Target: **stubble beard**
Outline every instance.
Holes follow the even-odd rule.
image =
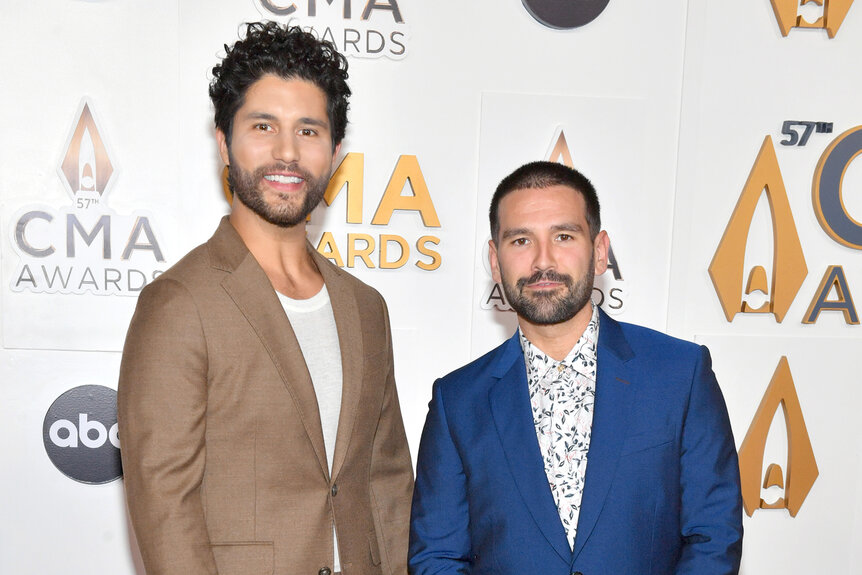
[[[286,164],[281,163],[260,167],[251,172],[243,170],[232,158],[228,170],[228,184],[236,199],[266,221],[277,226],[286,228],[295,226],[305,221],[308,216],[323,199],[328,183],[328,178],[314,176],[296,163]],[[304,191],[295,193],[303,194],[301,203],[286,201],[277,205],[268,204],[264,196],[265,174],[276,172],[288,172],[298,175],[304,179]]]
[[[594,257],[591,261],[585,274],[576,282],[568,275],[549,270],[538,271],[528,278],[521,278],[513,283],[508,281],[501,267],[500,270],[503,290],[510,307],[521,317],[535,325],[550,325],[565,322],[572,318],[590,302],[594,281]],[[540,291],[529,294],[525,293],[525,286],[543,280],[564,283],[564,290]]]

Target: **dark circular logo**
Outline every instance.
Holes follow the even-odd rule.
[[[47,411],[43,424],[43,441],[48,457],[61,472],[73,480],[90,484],[104,484],[115,480],[122,476],[117,420],[117,395],[114,389],[98,385],[86,385],[71,389],[57,398]]]
[[[815,172],[813,192],[815,211],[823,229],[835,240],[845,246],[855,249],[862,249],[862,225],[848,213],[842,197],[843,180],[849,166],[862,152],[862,126],[857,126],[843,133],[829,145],[822,155]]]
[[[568,29],[580,27],[591,22],[601,14],[607,6],[610,0],[522,0],[523,4],[530,14],[538,21],[548,27],[558,29]]]

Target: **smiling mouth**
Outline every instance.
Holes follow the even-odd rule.
[[[270,182],[282,184],[300,184],[304,182],[304,178],[298,176],[290,175],[274,174],[269,175],[265,175],[264,179]]]

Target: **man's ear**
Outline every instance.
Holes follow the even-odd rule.
[[[500,272],[496,244],[492,238],[489,242],[489,262],[493,279],[497,284],[502,284],[502,280]]]
[[[606,231],[601,230],[594,241],[594,261],[595,259],[594,272],[596,276],[598,276],[604,273],[608,267],[609,248],[610,244],[608,235]]]
[[[332,173],[335,169],[339,159],[339,156],[342,144],[340,141],[334,148],[331,163],[331,171]]]
[[[221,130],[217,128],[216,131],[216,137],[219,149],[219,153],[222,160],[225,165],[229,165],[229,153],[227,140],[225,134]]]

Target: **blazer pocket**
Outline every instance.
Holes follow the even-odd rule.
[[[375,565],[379,565],[381,561],[376,533],[371,531],[367,536],[368,540],[372,564]]]
[[[274,570],[274,550],[272,542],[221,542],[210,544],[214,556],[219,575],[272,575]]]
[[[627,437],[623,444],[621,451],[621,456],[627,455],[641,451],[667,445],[673,442],[673,435],[668,428],[662,429],[650,430]]]

